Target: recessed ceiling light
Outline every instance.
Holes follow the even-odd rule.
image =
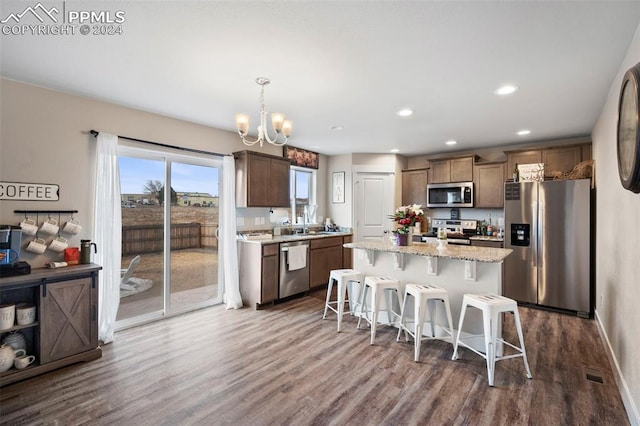
[[[398,153],[400,150],[396,148],[392,149],[389,151],[392,153]]]
[[[496,90],[494,94],[501,95],[506,95],[511,94],[518,90],[517,86],[511,85],[504,85]]]
[[[518,130],[517,135],[521,136],[528,135],[532,132],[531,131],[526,129],[524,129],[519,131]]]
[[[447,145],[456,145],[457,143],[457,141],[455,140],[449,140],[444,143]]]
[[[396,112],[397,115],[402,117],[406,117],[411,116],[414,112],[412,109],[408,108],[403,108]]]
[[[341,125],[333,125],[335,126],[331,126],[330,129],[331,130],[339,131],[344,129],[345,128]]]

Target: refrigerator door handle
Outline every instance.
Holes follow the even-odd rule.
[[[543,253],[543,235],[542,235],[544,228],[545,206],[544,200],[539,203],[538,217],[537,224],[537,232],[536,237],[537,243],[536,257],[538,258],[537,263],[539,267],[543,267],[543,260],[544,258]]]
[[[532,226],[530,239],[532,246],[531,252],[532,264],[533,268],[538,266],[538,223],[537,219],[538,207],[538,202],[533,201],[531,206],[531,210]]]

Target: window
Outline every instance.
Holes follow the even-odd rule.
[[[304,213],[304,206],[316,204],[316,171],[304,168],[293,166],[291,166],[290,173],[290,196],[293,222],[295,223],[296,218],[302,217]],[[315,218],[311,217],[309,221],[314,221]]]

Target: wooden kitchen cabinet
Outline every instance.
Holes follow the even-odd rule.
[[[236,160],[236,207],[288,207],[290,203],[289,198],[289,173],[290,165],[289,160],[284,158],[250,151],[234,152]]]
[[[504,163],[491,163],[491,164],[474,165],[475,203],[475,208],[502,208],[504,205]]]
[[[570,172],[576,165],[582,161],[582,151],[580,146],[572,146],[568,147],[561,147],[543,150],[542,153],[542,161],[545,165],[545,176],[551,176],[553,172],[559,171],[560,172]]]
[[[279,243],[261,244],[256,242],[238,241],[239,281],[241,295],[243,304],[256,308],[274,301],[278,299],[279,275]]]
[[[552,177],[552,173],[556,171],[565,172],[570,172],[578,163],[591,159],[591,143],[585,144],[551,147],[534,150],[507,152],[507,166],[505,170],[505,180],[512,179],[512,175],[516,164],[545,163],[545,177]]]
[[[331,270],[343,268],[343,237],[340,236],[315,239],[310,240],[310,254],[309,258],[310,268],[310,287],[325,286],[328,282]]]
[[[262,256],[261,303],[265,303],[274,301],[278,298],[279,272],[279,244],[271,244],[262,246]]]
[[[512,179],[514,170],[517,164],[527,164],[538,163],[542,162],[542,154],[540,150],[528,150],[530,151],[514,152],[507,153],[507,166],[505,172],[505,180]]]
[[[434,160],[430,162],[430,170],[429,183],[449,183],[451,178],[450,160]]]
[[[461,158],[450,159],[450,163],[451,174],[450,181],[453,182],[469,182],[473,180],[473,157],[465,157]]]
[[[102,352],[98,340],[98,272],[102,267],[92,264],[55,269],[33,269],[31,274],[0,279],[0,304],[28,303],[37,306],[36,323],[24,326],[16,325],[12,328],[1,333],[16,331],[21,332],[25,337],[28,355],[34,355],[37,359],[32,365],[22,370],[11,369],[0,374],[0,387],[71,364],[100,358]]]
[[[435,183],[467,182],[473,180],[473,156],[465,157],[430,161],[430,170],[429,183]]]
[[[345,269],[352,269],[353,267],[353,249],[343,247],[343,263],[342,268]],[[350,243],[353,241],[353,236],[350,235],[348,236],[343,237],[343,244]]]
[[[426,188],[428,181],[428,169],[424,169],[408,170],[402,171],[402,204],[404,205],[419,204],[423,206],[427,206],[427,193]]]

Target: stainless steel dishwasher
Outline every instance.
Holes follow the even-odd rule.
[[[279,293],[279,298],[283,298],[304,292],[310,289],[309,264],[309,240],[299,241],[280,243],[280,270]],[[306,260],[304,268],[291,271],[289,269],[289,249],[298,246],[306,246],[305,254]]]

